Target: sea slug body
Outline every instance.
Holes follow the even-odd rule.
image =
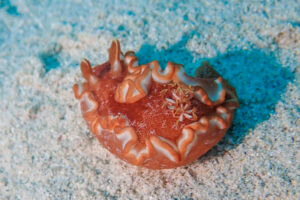
[[[197,77],[187,76],[182,65],[169,62],[163,71],[157,60],[140,66],[134,52],[130,51],[123,54],[118,40],[114,40],[109,49],[109,60],[103,64],[92,67],[89,61],[85,59],[81,62],[81,71],[85,81],[82,85],[74,84],[73,89],[76,98],[80,102],[82,114],[90,129],[105,148],[123,160],[136,165],[154,169],[172,168],[188,164],[204,154],[221,140],[232,123],[234,111],[239,105],[236,93],[233,87],[205,62],[196,72]]]

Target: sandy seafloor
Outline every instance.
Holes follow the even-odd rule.
[[[299,136],[300,130],[300,0],[268,1],[209,0],[203,1],[144,1],[48,0],[0,0],[0,199],[165,199],[188,200],[195,199],[300,199],[300,177]],[[157,59],[163,66],[167,60],[184,64],[188,73],[192,74],[203,60],[207,60],[236,88],[241,105],[237,111],[233,125],[224,139],[214,148],[205,155],[188,166],[167,170],[154,171],[129,165],[116,158],[100,145],[90,132],[81,116],[79,104],[74,98],[71,88],[73,84],[83,80],[80,74],[79,61],[86,56],[95,65],[107,60],[107,49],[114,38],[119,38],[123,51],[136,50],[142,64]]]

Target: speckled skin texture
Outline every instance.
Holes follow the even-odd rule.
[[[300,86],[299,1],[268,1],[264,3],[256,1],[190,1],[184,4],[179,1],[140,3],[136,1],[104,1],[100,4],[95,1],[55,1],[10,0],[0,2],[0,199],[259,199],[299,199],[299,177],[297,173],[299,166],[299,128]],[[203,157],[187,166],[169,170],[153,171],[132,166],[116,158],[98,144],[98,140],[91,135],[79,111],[79,105],[74,99],[71,88],[74,83],[82,81],[78,66],[81,58],[87,57],[95,63],[102,63],[107,60],[107,48],[113,38],[119,38],[125,51],[135,49],[142,64],[157,59],[163,64],[168,60],[184,64],[188,73],[193,73],[203,60],[208,60],[223,77],[235,87],[239,96],[240,106],[236,113],[233,125],[224,139]]]

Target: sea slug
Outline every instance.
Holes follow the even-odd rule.
[[[87,59],[81,61],[81,71],[85,81],[82,85],[74,84],[73,89],[75,96],[80,102],[82,114],[90,129],[105,148],[123,160],[136,165],[154,169],[172,168],[188,164],[204,154],[221,140],[232,123],[234,111],[239,105],[235,89],[206,63],[196,70],[195,77],[187,76],[182,65],[169,62],[163,71],[157,60],[140,66],[134,52],[130,51],[123,54],[118,40],[114,40],[109,49],[109,58],[107,62],[93,67]]]

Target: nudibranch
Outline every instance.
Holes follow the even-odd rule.
[[[82,85],[74,84],[73,89],[75,96],[80,102],[82,114],[90,129],[104,147],[123,160],[136,165],[152,169],[158,169],[171,168],[188,164],[204,154],[221,140],[232,123],[234,111],[239,105],[235,89],[215,71],[208,63],[204,63],[201,67],[196,70],[195,77],[188,76],[185,72],[183,66],[179,64],[168,62],[164,70],[160,66],[157,60],[140,66],[134,52],[130,51],[123,54],[118,40],[114,40],[109,49],[109,58],[107,62],[93,67],[87,59],[81,61],[81,71],[85,81]]]

